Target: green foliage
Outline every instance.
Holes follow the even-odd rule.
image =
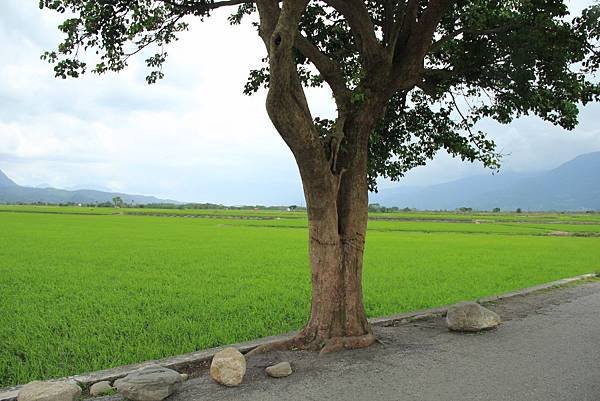
[[[112,200],[115,207],[122,207],[124,206],[124,202],[122,198],[118,196],[117,197],[113,197]]]
[[[486,117],[505,124],[520,116],[534,114],[551,123],[573,130],[577,122],[578,106],[598,99],[599,89],[585,74],[598,70],[597,39],[600,35],[598,6],[592,7],[570,22],[564,1],[460,1],[442,21],[436,35],[441,38],[426,58],[423,82],[408,90],[396,93],[388,103],[385,116],[370,139],[369,177],[371,189],[376,191],[376,178],[382,176],[397,180],[412,168],[423,165],[442,149],[464,161],[480,161],[486,168],[499,169],[502,154],[497,153],[495,143],[486,137],[486,133],[475,130],[476,123]],[[301,23],[301,31],[328,56],[341,65],[348,87],[353,90],[352,99],[362,101],[366,95],[360,86],[363,70],[351,31],[337,12],[317,2],[310,4]],[[248,85],[256,88],[268,85],[268,72],[266,67],[251,73]],[[383,20],[381,2],[366,2],[375,24]],[[583,62],[587,68],[581,69],[576,66]],[[308,64],[309,60],[303,59],[300,64]]]
[[[578,18],[569,17],[566,1],[552,0],[542,1],[458,0],[445,14],[434,36],[435,40],[424,59],[420,78],[407,88],[390,94],[385,116],[370,137],[369,181],[372,189],[376,189],[376,178],[382,176],[397,180],[412,168],[426,164],[440,149],[469,162],[479,161],[489,168],[498,169],[501,157],[493,141],[475,128],[481,119],[490,118],[502,123],[508,123],[518,116],[534,114],[551,123],[570,129],[576,127],[579,105],[598,99],[600,89],[589,76],[599,68],[600,10],[598,4],[589,8]],[[70,15],[59,28],[66,37],[55,51],[46,52],[42,57],[53,64],[58,77],[77,77],[86,71],[88,62],[82,60],[84,50],[95,50],[98,57],[92,72],[122,71],[130,57],[151,47],[156,50],[145,59],[150,70],[147,79],[150,84],[164,77],[161,68],[167,57],[166,46],[188,27],[185,16],[207,17],[213,8],[234,4],[241,4],[228,20],[233,24],[240,24],[246,16],[256,13],[254,2],[216,2],[204,0],[101,0],[40,0],[40,6]],[[300,23],[300,32],[340,69],[354,105],[376,95],[366,84],[367,70],[355,34],[342,14],[322,0],[309,1]],[[402,18],[405,1],[387,3],[369,0],[365,3],[380,44],[391,52],[394,45],[390,27]],[[297,50],[296,60],[299,75],[305,86],[322,86],[324,81],[306,56]],[[251,72],[243,92],[250,94],[270,85],[267,59],[263,59],[264,66]],[[316,118],[315,122],[325,139],[333,134],[333,121]],[[422,2],[417,17],[425,12],[426,4]]]
[[[150,70],[147,79],[148,83],[154,83],[163,77],[162,66],[168,56],[163,47],[178,39],[176,34],[187,29],[189,25],[181,20],[186,15],[191,14],[202,18],[208,14],[210,1],[196,1],[198,7],[192,10],[183,11],[167,2],[157,1],[104,0],[98,1],[58,0],[40,0],[39,5],[41,9],[45,8],[74,15],[64,20],[58,29],[65,34],[65,38],[55,51],[48,51],[41,55],[43,59],[55,64],[54,70],[57,77],[65,78],[70,77],[75,78],[86,72],[89,63],[81,58],[86,50],[95,50],[96,57],[92,72],[102,74],[108,71],[118,72],[127,67],[129,58],[147,49],[153,48],[157,53],[148,56],[146,63]]]
[[[498,168],[501,155],[495,151],[495,144],[482,132],[473,132],[476,123],[485,117],[505,124],[520,116],[534,114],[545,120],[568,129],[573,129],[577,123],[578,105],[598,99],[599,89],[584,73],[597,69],[597,63],[590,63],[587,71],[576,66],[597,52],[592,36],[598,33],[597,10],[592,20],[590,11],[586,11],[583,18],[568,22],[567,8],[563,1],[463,1],[443,19],[438,34],[442,37],[425,61],[426,71],[424,82],[408,93],[401,93],[392,98],[382,125],[371,139],[371,180],[381,175],[396,179],[415,166],[423,165],[440,149],[469,161],[479,160],[487,167]]]
[[[495,144],[482,132],[472,132],[475,119],[455,119],[452,106],[442,106],[435,109],[430,105],[431,99],[422,92],[416,91],[411,94],[411,107],[406,107],[406,95],[395,95],[390,101],[384,118],[370,139],[369,177],[371,190],[376,190],[376,178],[382,176],[397,180],[410,170],[427,163],[439,150],[444,149],[450,154],[472,162],[479,160],[487,167],[499,169],[499,155],[495,151]]]
[[[399,208],[394,206],[395,207],[386,207],[381,205],[377,203],[373,204],[369,204],[368,207],[368,212],[371,213],[394,213],[399,211]]]
[[[310,308],[305,214],[279,211],[175,210],[139,210],[154,213],[236,216],[240,218],[202,219],[117,215],[78,215],[61,213],[97,213],[98,209],[68,207],[0,206],[0,346],[0,387],[143,361],[294,330],[304,324]],[[544,234],[552,230],[592,230],[600,234],[600,215],[577,214],[522,214],[518,219],[576,222],[595,220],[596,224],[541,224],[509,222],[515,215],[398,212],[373,214],[387,219],[396,217],[404,220],[370,220],[367,241],[364,278],[365,303],[369,316],[381,316],[505,292],[600,269],[600,238],[549,237]],[[464,223],[464,219],[490,219],[484,224]],[[256,215],[270,218],[263,221],[243,218]],[[453,223],[439,219],[462,219]],[[115,211],[102,209],[102,214]]]
[[[600,5],[596,0],[596,4],[584,10],[581,17],[574,20],[575,24],[580,33],[588,38],[585,49],[581,50],[585,52],[586,56],[585,60],[583,61],[584,71],[592,73],[597,72],[600,66],[600,51],[598,51],[600,39]]]

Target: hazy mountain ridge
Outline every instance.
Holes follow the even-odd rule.
[[[180,203],[176,201],[157,198],[153,196],[136,195],[114,192],[81,189],[79,190],[68,190],[52,188],[37,188],[20,186],[15,183],[0,170],[0,203],[35,203],[39,202],[53,204],[76,203],[86,204],[112,202],[113,197],[120,197],[126,204]]]
[[[600,210],[600,151],[582,155],[554,169],[542,172],[529,173],[502,172],[498,174],[467,177],[459,180],[426,187],[417,187],[399,186],[395,188],[382,189],[378,194],[370,194],[370,203],[378,203],[384,206],[408,207],[424,210],[452,210],[462,207],[468,207],[479,210],[490,210],[496,208],[504,210],[514,210],[518,208],[533,211],[569,211]],[[148,196],[87,189],[69,190],[50,188],[21,187],[0,171],[0,203],[34,203],[39,202],[55,204],[64,203],[80,203],[84,204],[110,202],[115,197],[121,197],[127,204],[180,203],[175,201]]]
[[[0,189],[9,188],[14,188],[19,186],[14,182],[0,170]]]
[[[534,211],[559,210],[571,211],[600,210],[600,151],[582,155],[554,169],[537,173],[519,173],[511,172],[491,175],[467,177],[456,181],[420,188],[399,187],[381,190],[379,194],[371,194],[370,202],[382,205],[434,210],[452,210],[462,207],[469,207],[480,210],[490,210],[494,208],[505,210],[514,210],[518,208]]]

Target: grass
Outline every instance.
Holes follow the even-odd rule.
[[[83,208],[3,207],[0,216],[0,387],[42,378],[57,377],[111,367],[299,329],[308,316],[310,295],[305,216],[298,212],[287,218],[285,212],[265,212],[271,220],[163,218],[150,216],[110,215],[115,209],[104,209],[105,214],[71,214]],[[369,316],[381,316],[491,295],[567,277],[600,270],[600,237],[549,237],[544,234],[567,227],[598,232],[596,225],[513,223],[509,217],[481,224],[456,222],[371,220],[369,224],[364,273],[365,303]]]
[[[404,212],[382,213],[376,212],[369,215],[374,219],[413,221],[464,221],[469,222],[478,221],[491,223],[498,222],[527,222],[560,223],[569,224],[583,222],[588,222],[600,224],[600,213],[587,213],[583,212],[575,213],[542,212],[512,213],[501,212],[497,213],[489,212],[453,212],[443,211],[433,212],[411,211]],[[182,215],[205,216],[240,217],[257,217],[271,219],[281,218],[290,219],[296,218],[305,219],[307,214],[302,211],[291,212],[275,210],[236,210],[220,209],[216,210],[194,209],[163,209],[141,208],[129,208],[119,209],[102,207],[52,206],[12,205],[0,205],[0,212],[24,212],[70,214],[108,214],[121,215],[125,214],[138,215]]]

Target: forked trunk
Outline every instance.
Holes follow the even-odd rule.
[[[310,240],[310,259],[312,270],[312,298],[311,317],[306,327],[293,339],[276,345],[277,347],[296,346],[327,351],[368,346],[375,340],[367,320],[362,299],[362,268],[368,207],[367,164],[368,140],[393,94],[406,93],[422,80],[423,60],[431,45],[434,32],[445,11],[453,3],[449,1],[434,2],[418,17],[418,5],[405,10],[411,21],[402,25],[389,48],[382,47],[364,3],[359,11],[352,2],[340,1],[327,5],[333,8],[346,20],[355,39],[353,49],[359,52],[362,76],[357,84],[353,83],[342,67],[345,62],[338,62],[305,36],[299,26],[308,6],[309,0],[287,1],[255,0],[260,19],[259,34],[263,40],[269,56],[269,86],[266,105],[271,121],[294,155],[300,170],[308,209]],[[305,96],[303,81],[298,73],[298,52],[314,65],[331,90],[337,107],[337,117],[331,126],[316,124]]]
[[[365,347],[373,343],[375,339],[367,319],[363,302],[362,281],[363,258],[368,215],[367,156],[366,143],[362,144],[348,142],[349,150],[343,161],[344,167],[341,173],[321,172],[318,176],[313,175],[314,166],[307,168],[299,161],[307,203],[309,224],[309,248],[312,277],[312,299],[310,320],[296,338],[304,348],[321,349],[323,353],[346,348],[356,348]]]
[[[307,203],[309,234],[309,248],[312,283],[311,315],[307,325],[292,339],[259,347],[251,353],[259,353],[271,350],[293,348],[319,350],[324,353],[346,349],[367,347],[376,341],[367,319],[363,302],[362,281],[363,258],[368,217],[368,194],[367,173],[368,135],[376,118],[376,113],[363,113],[352,117],[346,125],[343,150],[335,157],[327,157],[322,145],[317,142],[309,142],[304,146],[296,146],[293,142],[287,141],[298,164]],[[291,114],[269,113],[277,128],[285,125],[279,119],[289,118]],[[280,129],[283,138],[287,140],[286,130]],[[367,122],[361,121],[361,115]]]
[[[304,328],[292,339],[259,347],[249,355],[281,349],[307,349],[325,353],[348,349],[368,347],[376,341],[367,318],[363,302],[362,283],[362,273],[368,206],[368,194],[366,180],[366,168],[344,173],[342,176],[323,174],[320,179],[307,179],[301,166],[301,171],[307,204],[309,224],[309,248],[312,283],[312,298],[310,319]]]
[[[294,347],[327,351],[368,346],[375,340],[367,321],[362,298],[362,266],[368,206],[367,167],[368,138],[386,103],[378,97],[353,104],[346,89],[335,95],[338,108],[338,117],[332,130],[324,138],[313,120],[297,70],[294,48],[298,33],[298,24],[308,1],[283,2],[280,11],[276,2],[258,1],[257,5],[261,18],[260,33],[269,52],[269,87],[266,106],[271,121],[294,155],[301,175],[308,211],[310,260],[312,272],[312,296],[311,317],[305,328],[294,338],[269,347],[259,347],[256,352],[277,348]]]

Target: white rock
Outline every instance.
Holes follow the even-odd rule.
[[[494,312],[474,302],[466,302],[464,303],[456,304],[448,308],[446,320],[448,328],[453,331],[474,332],[495,328],[500,324],[501,320],[499,316]]]
[[[114,390],[114,389],[108,381],[103,381],[95,383],[91,386],[89,391],[91,396],[98,396],[105,395],[109,393]]]
[[[182,381],[187,381],[189,379],[189,375],[184,373],[185,374],[180,374],[182,379]]]
[[[218,383],[227,386],[237,386],[241,384],[246,371],[246,361],[244,355],[240,353],[237,349],[229,347],[215,354],[211,363],[210,370],[210,375],[213,380]]]
[[[81,388],[75,384],[63,382],[49,382],[35,381],[27,384],[20,390],[17,399],[19,401],[75,401],[81,394]]]
[[[275,365],[267,367],[265,370],[268,375],[275,378],[279,378],[286,377],[292,374],[292,370],[291,366],[289,362],[282,362]]]
[[[179,389],[182,378],[180,374],[173,370],[155,365],[151,365],[135,371],[123,378],[115,381],[114,385],[117,389],[125,398],[135,401],[160,401],[166,398]]]

